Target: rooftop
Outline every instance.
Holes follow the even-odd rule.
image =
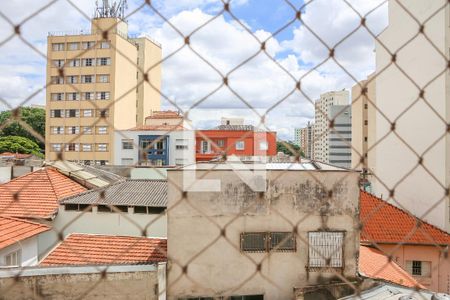
[[[128,205],[139,206],[162,207],[167,207],[167,195],[168,185],[166,180],[127,180],[112,184],[108,186],[92,190],[87,191],[83,193],[71,196],[62,200],[61,204],[98,204],[103,205],[107,204],[112,205]]]
[[[443,245],[450,245],[450,235],[436,227],[423,221],[409,213],[383,200],[361,190],[360,197],[360,210],[360,219],[363,225],[361,236],[361,242],[369,243],[373,242],[380,243],[393,243],[434,245],[438,244]]]
[[[42,224],[19,219],[4,216],[0,216],[0,249],[2,249],[16,243],[36,235],[43,232],[50,230],[49,226]]]
[[[167,260],[167,239],[139,237],[98,235],[90,234],[71,234],[41,261],[40,266],[71,265],[96,265],[139,264],[148,264],[165,261]]]
[[[181,112],[168,110],[166,111],[153,111],[151,115],[146,117],[146,119],[173,119],[171,118],[178,119],[183,119],[183,116],[179,113]]]
[[[422,289],[426,288],[419,283],[406,271],[393,261],[391,260],[380,251],[374,248],[364,246],[360,246],[359,267],[359,273],[366,277],[374,279],[379,279],[396,284],[412,288],[417,287]]]
[[[179,125],[143,125],[137,126],[128,130],[132,131],[166,131],[164,132],[178,131],[187,130],[183,126],[178,124]]]
[[[50,218],[56,213],[60,199],[86,191],[86,188],[56,170],[47,167],[27,174],[0,185],[0,215],[26,218],[41,218],[45,219]]]

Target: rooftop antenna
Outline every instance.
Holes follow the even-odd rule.
[[[102,5],[99,5],[99,4],[98,0],[96,0],[95,3],[96,7],[95,16],[97,18],[119,18],[124,19],[125,17],[125,11],[128,7],[128,5],[127,0],[114,1],[111,5],[109,1],[110,0],[102,0]]]

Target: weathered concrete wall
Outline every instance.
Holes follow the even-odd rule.
[[[39,169],[42,167],[38,166],[12,166],[2,165],[0,161],[0,184],[8,182],[12,179],[22,176]]]
[[[37,274],[30,274],[29,270],[24,271],[17,279],[10,277],[2,278],[0,271],[0,299],[4,300],[35,299],[143,299],[151,300],[156,299],[164,300],[165,295],[158,296],[158,272],[156,266],[129,266],[128,269],[119,266],[122,270],[110,271],[111,267],[105,272],[101,272],[106,267],[93,267],[45,268],[30,270]],[[134,272],[133,269],[141,269]]]
[[[359,218],[359,204],[358,173],[353,172],[285,171],[267,171],[267,190],[262,193],[254,192],[231,171],[197,171],[197,178],[221,179],[221,192],[182,192],[177,185],[182,186],[181,182],[182,170],[169,170],[168,246],[169,269],[168,280],[168,300],[186,296],[218,296],[263,294],[267,300],[290,299],[294,298],[293,289],[328,282],[334,279],[345,278],[351,281],[355,279],[357,268],[357,259],[359,244],[358,222]],[[308,269],[308,232],[321,230],[345,231],[343,252],[344,267],[340,269]],[[278,232],[297,232],[297,250],[292,252],[251,253],[240,251],[240,233],[245,232]]]

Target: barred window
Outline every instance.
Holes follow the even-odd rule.
[[[343,266],[343,246],[344,232],[330,232],[323,231],[319,232],[308,232],[309,250],[309,267],[328,267],[339,268]]]
[[[295,236],[293,233],[289,232],[271,232],[270,235],[270,240],[269,247],[270,245],[270,250],[279,251],[295,251],[296,249],[296,241]]]
[[[133,140],[131,139],[122,139],[122,149],[125,150],[130,150],[134,149],[134,147]]]
[[[418,261],[412,260],[414,261],[406,261],[406,269],[410,274],[414,276],[431,277],[431,262],[429,261]]]
[[[241,250],[247,252],[265,252],[266,250],[266,240],[267,234],[264,232],[261,232],[257,233],[242,233],[241,236]]]
[[[250,233],[241,233],[241,250],[248,252],[258,252],[281,251],[296,251],[296,244],[295,235],[291,232],[254,232]]]

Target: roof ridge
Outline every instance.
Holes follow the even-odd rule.
[[[7,219],[31,224],[45,227],[50,228],[50,226],[42,223],[30,221],[31,220],[19,218],[6,215],[0,215],[0,218],[4,218]]]
[[[428,225],[446,235],[450,238],[450,234],[436,226],[432,224],[431,224],[424,220],[416,216],[408,211],[402,209],[378,197],[363,190],[360,190],[360,192],[365,194],[370,197],[373,198],[378,201],[382,201],[386,204],[400,212],[410,217],[414,218],[416,222],[421,222],[422,224],[420,225]]]
[[[167,240],[167,238],[157,237],[136,236],[122,235],[107,234],[93,233],[81,233],[73,232],[66,236],[66,239],[74,235],[88,236],[107,237],[121,237],[125,238],[142,239],[150,239],[163,240]]]

